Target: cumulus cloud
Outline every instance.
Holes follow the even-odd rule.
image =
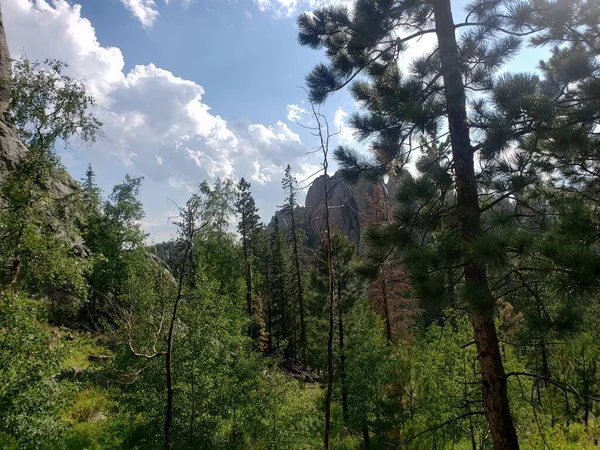
[[[287,106],[287,120],[293,122],[301,120],[307,113],[307,111],[303,108],[298,105],[292,104],[288,105]]]
[[[212,181],[217,177],[245,177],[252,180],[254,194],[266,220],[281,201],[280,180],[286,165],[290,163],[299,179],[313,172],[319,167],[310,160],[300,137],[281,121],[271,124],[252,123],[244,120],[229,120],[213,113],[203,99],[205,91],[199,83],[176,76],[170,71],[152,64],[135,66],[128,72],[124,71],[125,61],[119,48],[102,46],[90,21],[81,16],[81,6],[62,0],[55,0],[50,4],[44,0],[1,0],[9,44],[13,57],[23,49],[31,59],[57,58],[69,63],[69,74],[84,79],[89,92],[99,101],[95,112],[104,125],[104,131],[110,141],[97,143],[88,153],[74,153],[69,156],[84,164],[92,158],[97,173],[117,167],[146,176],[145,185],[163,197],[144,198],[148,217],[146,224],[166,223],[167,197],[183,202],[202,180]],[[158,234],[157,239],[169,236]]]
[[[121,2],[141,23],[145,27],[151,27],[159,15],[154,0],[121,0]]]

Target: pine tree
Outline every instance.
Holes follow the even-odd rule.
[[[246,275],[246,305],[248,317],[251,322],[249,329],[249,336],[256,339],[256,332],[252,293],[252,279],[253,255],[252,250],[253,242],[257,229],[259,217],[257,213],[258,210],[255,205],[255,202],[250,192],[250,184],[243,177],[238,184],[237,189],[238,199],[236,203],[236,209],[239,216],[238,229],[242,239],[242,244]]]
[[[393,213],[390,203],[384,194],[383,189],[380,185],[374,195],[368,197],[368,208],[361,216],[368,246],[365,256],[365,263],[363,268],[368,274],[377,271],[376,277],[368,286],[368,295],[371,308],[383,318],[388,345],[398,338],[404,342],[410,341],[411,329],[419,312],[418,301],[408,295],[410,288],[407,275],[400,260],[396,258],[386,249],[382,249],[377,245],[377,231],[391,221]]]
[[[439,142],[445,128],[449,144],[435,155],[424,154],[417,166],[423,177],[415,178],[404,172],[400,188],[401,205],[397,215],[398,223],[388,236],[408,250],[406,261],[411,272],[415,290],[423,300],[449,301],[448,284],[468,312],[479,356],[485,410],[495,449],[519,449],[519,444],[508,401],[507,380],[494,321],[494,305],[497,299],[490,288],[500,271],[493,270],[507,263],[506,255],[501,253],[506,233],[482,227],[482,214],[540,179],[540,167],[530,163],[531,143],[536,141],[536,132],[544,128],[554,116],[534,77],[527,75],[495,76],[496,70],[518,51],[527,36],[545,30],[554,31],[561,3],[543,2],[475,1],[467,5],[464,23],[454,23],[450,0],[433,0],[429,2],[398,2],[387,0],[357,0],[351,13],[346,7],[326,7],[298,18],[300,43],[316,49],[325,48],[330,64],[319,64],[307,78],[311,100],[321,104],[333,92],[349,85],[355,98],[369,113],[353,115],[351,123],[360,139],[374,137],[370,144],[375,157],[372,163],[362,160],[354,150],[342,147],[335,151],[344,175],[352,181],[365,172],[374,178],[386,172],[400,173],[417,147],[427,148],[427,141]],[[403,74],[397,58],[415,39],[428,34],[436,35],[437,45],[433,51],[415,59]],[[502,152],[515,144],[524,151],[508,164]],[[474,152],[480,152],[485,164],[483,176],[475,174]],[[471,117],[467,111],[468,97],[473,92]],[[495,108],[486,108],[490,99]],[[465,30],[457,38],[457,29]]]
[[[340,390],[343,416],[346,423],[348,423],[348,392],[346,380],[345,329],[345,317],[364,289],[364,283],[357,273],[357,247],[345,236],[340,232],[335,232],[332,237],[332,260],[334,271],[334,291],[336,299],[336,327],[337,333],[336,352],[339,359],[338,365],[340,378]],[[326,296],[329,288],[328,283],[328,264],[326,248],[322,248],[317,256],[313,283],[319,298]],[[326,314],[322,304],[321,314]]]
[[[299,246],[299,234],[296,223],[296,210],[297,206],[296,193],[297,180],[291,174],[291,168],[289,164],[285,171],[285,175],[282,181],[283,188],[286,194],[286,202],[283,209],[290,221],[290,228],[292,243],[292,254],[295,271],[296,291],[300,323],[300,340],[299,344],[302,363],[306,366],[306,346],[307,348],[305,309],[304,300],[304,294],[302,282],[302,276]]]
[[[96,183],[95,178],[96,175],[92,168],[91,164],[88,164],[88,167],[86,171],[85,177],[82,181],[82,186],[84,198],[84,207],[87,216],[91,216],[99,213],[101,200],[100,195],[101,191]]]
[[[293,351],[291,339],[291,306],[288,302],[290,290],[289,281],[290,270],[289,265],[289,258],[283,234],[281,230],[277,215],[274,219],[273,227],[270,238],[270,244],[272,251],[272,266],[271,287],[272,299],[273,331],[275,348],[282,353],[285,358],[289,358],[293,356]]]

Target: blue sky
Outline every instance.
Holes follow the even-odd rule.
[[[297,45],[295,19],[299,12],[330,3],[352,3],[344,0],[2,0],[2,9],[11,55],[16,58],[24,51],[30,59],[56,58],[68,63],[70,75],[84,78],[89,91],[98,101],[96,112],[105,125],[104,130],[109,140],[87,148],[68,148],[59,152],[66,167],[75,178],[83,177],[87,164],[92,163],[99,183],[106,193],[128,173],[145,177],[141,196],[148,214],[143,224],[152,239],[159,241],[169,238],[174,230],[166,218],[174,213],[171,200],[182,204],[201,181],[222,177],[245,178],[249,180],[263,219],[267,221],[284,198],[280,182],[288,162],[299,180],[319,170],[319,156],[308,154],[315,144],[313,136],[295,122],[307,123],[305,94],[298,86],[304,84],[304,77],[323,55]],[[335,143],[353,143],[352,133],[343,120],[355,107],[347,92],[340,92],[322,110],[341,131]],[[410,49],[405,60],[435,45],[430,36]],[[540,57],[529,51],[512,63],[512,69],[518,69]],[[452,6],[458,13],[464,4],[458,0]]]

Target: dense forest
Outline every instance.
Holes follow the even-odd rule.
[[[290,165],[282,174],[280,211],[271,219],[260,215],[247,179],[199,180],[197,190],[169,221],[178,239],[152,244],[141,225],[145,210],[138,196],[144,179],[128,176],[108,193],[98,188],[92,166],[80,182],[70,178],[55,150],[69,142],[89,145],[106,138],[83,80],[68,77],[63,61],[10,60],[5,42],[0,42],[0,153],[0,449],[496,449],[594,449],[600,445],[600,32],[600,3],[594,0],[475,0],[453,13],[450,0],[355,0],[352,7],[329,6],[298,16],[298,44],[323,52],[323,62],[307,70],[306,93],[313,114],[307,124],[322,164],[315,208],[302,208],[303,193]],[[362,111],[349,117],[357,137],[368,151],[328,144],[338,132],[319,107],[341,89],[349,89]],[[353,234],[349,233],[332,192],[337,183],[368,185]],[[547,49],[547,56],[519,74],[505,71],[505,64],[525,48]],[[427,33],[435,35],[437,44],[408,63],[400,63],[407,48]]]

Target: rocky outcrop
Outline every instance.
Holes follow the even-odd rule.
[[[2,12],[0,7],[0,184],[1,186],[8,173],[16,168],[19,163],[27,154],[29,150],[19,139],[18,135],[10,120],[9,111],[11,96],[11,60],[8,48],[2,17]],[[52,205],[53,210],[50,215],[53,219],[51,226],[61,238],[68,242],[82,246],[77,227],[80,218],[73,199],[80,194],[81,190],[80,184],[70,176],[65,169],[59,168],[51,182],[41,187],[51,193],[55,201]]]
[[[379,190],[387,200],[395,198],[396,189],[394,182],[374,184],[363,180],[353,185],[347,183],[335,175],[328,177],[327,184],[329,195],[330,224],[333,230],[339,230],[361,249],[363,242],[363,236],[362,229],[365,215],[368,211],[371,202]],[[305,206],[296,209],[297,225],[307,234],[307,245],[312,248],[318,248],[321,244],[325,226],[324,211],[325,177],[322,175],[313,181],[306,195]],[[279,211],[275,214],[284,230],[290,224],[286,213]]]
[[[11,96],[11,59],[8,47],[2,16],[1,6],[0,9],[0,184],[8,172],[13,169],[18,163],[27,153],[27,148],[18,138],[16,131],[10,122],[8,109],[10,104]],[[59,198],[64,198],[76,192],[80,189],[79,185],[66,171],[62,170],[57,178],[53,180],[52,185],[45,187]]]
[[[25,146],[20,142],[13,127],[11,127],[8,121],[8,108],[10,103],[11,95],[10,83],[11,79],[11,60],[7,44],[5,32],[3,24],[1,8],[0,11],[0,183],[8,171],[14,168],[18,161],[26,154],[27,150]]]

